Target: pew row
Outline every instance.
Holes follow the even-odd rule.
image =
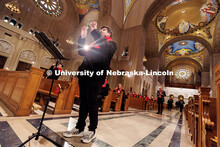
[[[192,137],[191,138],[196,147],[217,147],[216,137],[217,135],[217,129],[216,102],[216,98],[213,98],[209,96],[210,88],[203,87],[199,87],[199,95],[194,95],[194,97],[193,98],[189,100],[187,110],[187,117],[189,129],[189,133],[190,132]]]
[[[70,114],[72,110],[73,105],[75,98],[76,93],[78,84],[78,79],[74,78],[73,78],[71,82],[66,81],[54,80],[53,87],[52,86],[51,97],[56,100],[54,101],[56,102],[55,105],[54,109],[53,114]],[[40,95],[40,105],[44,106],[46,102],[46,101],[44,98],[49,96],[49,93],[51,85],[52,79],[42,79],[42,80],[39,87],[38,92]],[[54,92],[55,89],[58,85],[59,83],[61,87],[60,93],[56,94]]]
[[[217,130],[217,136],[214,136],[216,137],[212,140],[215,145],[215,141],[218,147],[220,147],[220,62],[215,66],[214,70],[215,76],[216,87],[217,95],[217,102],[216,100],[217,106],[216,105],[217,109],[217,127],[218,125]]]
[[[11,110],[15,117],[16,116],[26,116],[30,115],[33,103],[44,72],[44,70],[33,67],[32,67],[30,71],[0,71],[0,100]]]
[[[144,110],[145,102],[145,100],[144,99],[131,96],[130,100],[129,107],[134,108],[140,110]]]

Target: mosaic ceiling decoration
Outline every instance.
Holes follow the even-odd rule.
[[[81,22],[84,16],[92,10],[96,9],[96,10],[100,11],[100,9],[99,0],[75,0],[77,8],[78,8],[79,17],[79,21]]]
[[[123,0],[124,10],[124,17],[123,22],[125,22],[127,16],[132,7],[136,1],[137,0]]]
[[[174,43],[166,48],[165,53],[165,65],[167,65],[172,61],[180,57],[188,57],[192,59],[197,61],[202,67],[203,65],[204,58],[205,52],[205,48],[201,43],[190,40],[183,40]]]
[[[37,6],[38,7],[42,10],[41,11],[50,16],[54,17],[58,17],[62,15],[63,11],[63,2],[62,4],[61,0],[34,0],[34,2]]]
[[[219,1],[217,0],[208,0],[204,3],[198,2],[200,1],[182,0],[175,0],[175,2],[171,4],[171,5],[160,11],[158,15],[156,17],[156,24],[158,31],[159,31],[164,34],[174,35],[176,36],[191,33],[194,31],[205,27],[213,21],[216,17],[219,12]],[[207,29],[207,33],[211,32],[209,31],[211,30]],[[211,36],[208,37],[211,38]],[[192,7],[195,6],[194,8]]]
[[[169,46],[168,47],[166,50],[166,53],[170,55],[179,56],[183,56],[192,55],[201,51],[205,48],[204,47],[201,43],[189,40],[184,40],[182,41],[176,42]]]

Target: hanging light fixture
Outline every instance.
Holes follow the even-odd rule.
[[[19,4],[17,1],[12,1],[10,2],[5,4],[6,7],[10,10],[15,13],[19,13],[18,14],[20,13]]]

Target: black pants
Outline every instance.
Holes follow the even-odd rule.
[[[171,111],[172,107],[172,105],[170,104],[168,104],[168,110]]]
[[[146,109],[147,105],[147,101],[145,101],[145,110],[147,110],[147,107]]]
[[[80,132],[83,131],[86,125],[85,119],[86,120],[88,113],[89,115],[90,123],[89,127],[89,131],[95,131],[96,127],[97,129],[98,121],[98,99],[97,97],[101,88],[102,85],[103,84],[94,80],[89,80],[79,79],[80,95],[80,103],[79,114],[79,118],[76,127]]]
[[[158,99],[158,113],[162,114],[163,108],[163,103],[162,99]]]
[[[181,105],[180,108],[180,112],[182,112],[183,107]]]

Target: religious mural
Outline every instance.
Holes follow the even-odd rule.
[[[172,61],[178,58],[179,57],[188,57],[193,59],[197,61],[203,66],[204,52],[205,47],[201,44],[201,43],[190,40],[182,40],[184,41],[179,41],[174,43],[166,48],[165,53],[165,63],[166,65]]]
[[[77,8],[78,8],[79,17],[79,21],[81,22],[84,16],[92,10],[97,9],[99,12],[100,10],[99,0],[75,0]]]
[[[123,23],[124,23],[129,12],[136,1],[137,0],[123,0],[124,10],[124,16]]]
[[[184,41],[180,41],[173,44],[167,47],[169,48],[166,49],[166,53],[171,54],[169,55],[181,56],[185,56],[194,54],[199,52],[203,50],[204,48],[204,47],[201,43],[189,40],[182,40]]]
[[[201,18],[201,22],[200,20],[197,24],[193,24],[189,21],[184,21],[184,20],[178,24],[179,25],[171,29],[168,29],[166,25],[167,25],[167,21],[169,20],[169,16],[166,13],[170,6],[177,5],[179,5],[185,1],[181,0],[183,1],[177,0],[179,1],[175,0],[175,2],[166,8],[162,10],[161,11],[157,16],[156,19],[156,25],[159,31],[164,34],[176,35],[180,35],[190,33],[198,29],[200,29],[206,26],[213,21],[219,12],[219,4],[218,0],[207,0],[205,4],[203,4],[199,11]],[[208,29],[205,33],[211,34],[210,33],[210,31]],[[184,9],[182,13],[184,13],[185,10]],[[209,38],[211,38],[210,34],[209,36]]]

